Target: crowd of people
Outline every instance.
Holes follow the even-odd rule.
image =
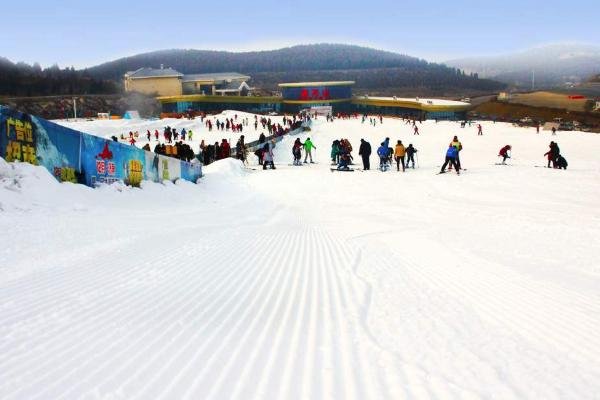
[[[244,134],[240,135],[232,151],[231,144],[225,138],[208,145],[202,139],[197,154],[186,141],[192,141],[195,133],[189,128],[176,129],[165,125],[162,134],[165,143],[157,143],[153,149],[154,153],[173,157],[187,161],[197,160],[205,165],[232,156],[247,164],[249,147],[246,143]],[[263,169],[274,168],[273,151],[275,147],[275,138],[301,126],[305,122],[317,117],[305,112],[295,115],[283,117],[281,123],[276,123],[267,116],[254,116],[254,129],[261,127],[269,133],[269,138],[262,132],[257,142],[252,142],[250,146]],[[376,153],[379,158],[379,170],[386,171],[396,166],[397,171],[418,167],[417,149],[411,144],[407,146],[399,139],[394,146],[390,145],[390,138],[386,137],[377,149]],[[332,141],[331,148],[331,163],[339,170],[349,170],[353,164],[352,145],[347,138]],[[292,146],[293,166],[314,163],[313,154],[317,148],[311,138],[306,138],[303,143],[300,138],[296,138]],[[445,151],[445,157],[439,173],[454,170],[460,175],[462,168],[460,157],[463,145],[455,135]],[[240,133],[251,124],[248,117],[240,118],[237,114],[222,121],[214,117],[214,126],[217,130]],[[547,168],[567,169],[568,163],[561,154],[557,143],[551,141],[548,150],[544,155],[548,160]],[[334,116],[328,113],[327,120],[332,122],[336,119],[362,118],[362,123],[369,121],[370,125],[383,124],[383,115],[376,116],[338,113]],[[358,153],[362,160],[363,170],[370,170],[371,145],[365,138],[361,139]],[[498,156],[503,158],[501,164],[506,166],[506,161],[511,158],[512,145],[505,145],[499,151]],[[157,128],[154,132],[147,130],[146,135],[147,142],[142,148],[149,151],[152,138],[159,142],[160,133]],[[402,119],[412,126],[414,135],[420,135],[417,123],[423,122],[410,116],[403,116]],[[139,138],[139,132],[130,131],[128,137],[121,133],[121,140],[125,140],[134,146]],[[202,114],[201,119],[209,132],[213,130],[213,121]],[[482,124],[477,124],[477,136],[483,135]],[[462,121],[461,126],[471,125],[471,121]],[[117,136],[112,136],[113,140],[118,141]]]

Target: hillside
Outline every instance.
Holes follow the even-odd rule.
[[[174,49],[146,53],[120,59],[89,68],[86,72],[99,79],[109,79],[120,80],[125,72],[143,67],[158,67],[163,64],[184,73],[204,73],[234,71],[249,74],[253,77],[253,85],[273,89],[281,82],[306,80],[351,79],[357,82],[357,89],[373,90],[377,92],[413,90],[417,92],[424,91],[431,94],[460,93],[467,91],[492,91],[502,88],[502,84],[468,75],[454,68],[401,54],[357,46],[336,44],[314,44],[295,46],[271,51],[237,52]]]
[[[445,63],[446,65],[464,70],[470,73],[478,73],[480,76],[496,80],[519,87],[531,87],[533,70],[535,74],[535,84],[537,88],[558,86],[570,82],[578,82],[585,81],[589,76],[600,72],[600,47],[591,45],[571,44],[555,44],[553,45],[543,46],[516,53],[490,57],[479,57],[450,60]]]
[[[25,63],[14,63],[0,56],[0,96],[40,96],[86,94],[101,94],[116,93],[120,91],[120,85],[113,81],[101,78],[92,77],[85,71],[77,71],[72,68],[61,69],[57,66],[42,69],[39,64],[29,65]]]

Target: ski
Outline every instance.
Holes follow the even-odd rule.
[[[356,170],[352,169],[344,169],[330,168],[331,173],[332,172],[336,171],[343,172],[353,172]]]

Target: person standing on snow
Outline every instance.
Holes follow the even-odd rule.
[[[273,154],[273,149],[275,148],[275,144],[274,139],[271,141],[269,141],[264,144],[263,149],[263,170],[266,170],[268,165],[272,169],[276,169],[274,165]]]
[[[413,170],[415,168],[415,164],[414,155],[417,151],[418,150],[414,148],[412,144],[408,144],[410,145],[406,148],[407,161],[406,159],[406,167],[408,168],[411,161],[412,161],[412,166]]]
[[[303,146],[303,144],[298,137],[296,139],[293,144],[292,151],[294,159],[293,162],[293,166],[297,166],[301,165],[301,150]]]
[[[370,170],[370,155],[372,150],[371,147],[370,143],[368,142],[363,139],[361,139],[361,144],[359,148],[359,155],[362,157],[363,167],[364,170]]]
[[[402,140],[398,140],[394,150],[394,155],[397,165],[397,171],[399,171],[400,166],[400,162],[402,165],[402,169],[404,173],[405,171],[405,163],[404,159],[405,159],[406,150],[404,146],[401,141]]]
[[[447,150],[444,164],[442,166],[439,174],[447,172],[445,170],[445,169],[448,164],[453,165],[458,175],[459,173],[460,175],[460,168],[457,164],[456,160],[458,156],[458,151],[456,147],[451,144],[450,144]]]
[[[479,123],[477,127],[478,129],[478,136],[481,135],[483,135],[482,130],[482,125],[480,124]]]
[[[379,167],[382,171],[384,170],[387,163],[388,157],[388,149],[384,142],[383,141],[377,151],[378,156],[380,157],[380,163]]]
[[[462,148],[462,143],[458,140],[457,136],[454,136],[453,141],[449,144],[452,146],[456,148],[457,152],[456,151],[455,163],[458,167],[458,169],[461,169],[461,164],[459,154],[463,147]],[[452,169],[452,165],[451,167],[450,165],[449,170]]]
[[[310,157],[310,163],[314,163],[312,158],[312,154],[311,152],[313,148],[316,149],[316,148],[310,138],[307,138],[304,143],[303,145],[305,152],[305,158],[304,163],[307,163],[307,158]]]
[[[507,158],[511,158],[509,153],[508,155],[508,153],[511,149],[511,145],[507,145],[502,148],[501,148],[499,152],[499,156],[503,157],[503,159],[502,164],[506,164],[506,160]]]

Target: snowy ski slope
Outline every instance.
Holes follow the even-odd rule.
[[[0,161],[0,313],[0,399],[14,399],[597,399],[600,392],[600,244],[599,135],[576,132],[559,132],[557,136],[502,124],[483,123],[484,136],[477,136],[476,125],[462,129],[455,123],[425,121],[420,127],[421,136],[413,136],[411,127],[391,118],[374,127],[356,120],[338,120],[330,124],[319,118],[308,135],[315,142],[317,164],[291,168],[291,136],[275,147],[277,170],[247,170],[231,159],[208,166],[200,183],[144,184],[142,190],[115,185],[94,190],[79,185],[59,184],[42,168]],[[329,147],[334,138],[350,138],[356,163],[360,137],[368,138],[374,150],[385,136],[414,144],[419,151],[419,168],[405,172],[377,172],[375,156],[371,157],[372,171],[348,173],[329,172]],[[436,175],[453,135],[462,140],[464,174]],[[569,163],[567,172],[543,168],[549,140],[556,140]],[[514,147],[512,166],[496,166],[498,149],[508,143]]]

